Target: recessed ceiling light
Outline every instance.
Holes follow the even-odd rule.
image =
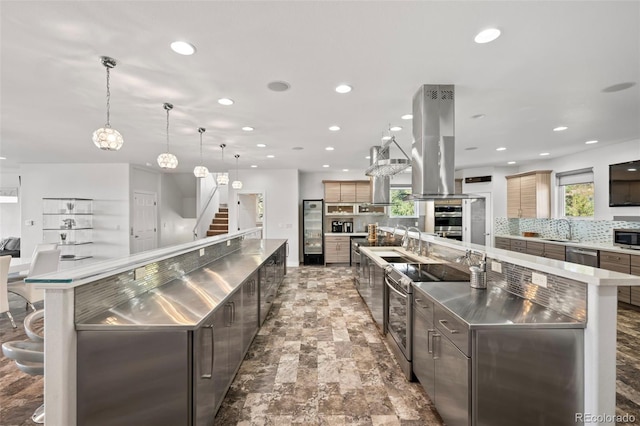
[[[510,165],[516,164],[516,162],[514,161],[510,161],[506,163]]]
[[[406,120],[410,120],[414,117],[413,116],[412,114],[406,114],[401,116],[401,119]]]
[[[382,141],[387,141],[391,139],[391,136],[385,135],[387,136],[383,136],[382,138]]]
[[[565,126],[559,126],[555,128],[552,130],[556,132],[567,130],[569,128]]]
[[[170,46],[173,51],[179,54],[184,55],[190,55],[194,54],[196,50],[194,46],[191,44],[187,42],[181,41],[174,41],[176,42],[172,42]]]
[[[270,154],[271,155],[267,155],[267,158],[275,158],[275,156]]]
[[[254,128],[250,126],[245,126],[241,128],[243,129],[241,130],[248,132],[254,131]]]
[[[366,156],[365,159],[370,159],[370,156]]]
[[[334,149],[334,147],[329,146],[324,149],[328,151],[333,151]]]
[[[547,152],[543,152],[543,153],[538,154],[541,156],[547,156],[551,154]]]
[[[400,126],[392,126],[394,127],[390,127],[390,131],[398,131],[402,130],[402,127]]]
[[[348,169],[342,169],[343,172],[347,172],[350,170]]]
[[[352,89],[352,87],[346,84],[341,84],[335,88],[335,91],[342,94],[347,93],[349,93]]]
[[[296,146],[298,147],[293,147],[292,150],[296,150],[297,151],[305,149],[302,147]]]
[[[477,147],[467,147],[469,148],[465,148],[465,150],[470,151],[476,150],[479,148]]]
[[[496,148],[496,151],[504,151],[508,148],[504,147],[500,147]]]
[[[222,105],[228,106],[234,104],[234,102],[232,99],[226,98],[220,98],[219,100],[218,98],[218,103]]]
[[[340,127],[336,125],[333,125],[329,127],[329,130],[332,131],[339,131],[340,129]]]
[[[607,87],[602,90],[602,92],[609,93],[621,91],[632,87],[637,83],[633,82],[626,82],[624,83],[614,84],[614,85]]]
[[[0,160],[6,160],[6,157],[4,157],[0,156]]]
[[[476,114],[472,116],[471,117],[471,118],[476,119],[484,118],[485,116],[485,114]]]
[[[266,145],[267,144],[259,143],[255,145],[258,147],[263,148],[267,147],[266,146]]]
[[[495,40],[499,37],[501,33],[499,29],[494,28],[490,28],[482,31],[475,36],[474,41],[480,44],[488,43]]]
[[[284,81],[275,81],[268,83],[267,86],[270,90],[278,92],[281,92],[289,90],[291,86],[288,82]]]
[[[326,164],[321,167],[326,168],[330,167],[330,165]]]
[[[588,140],[590,141],[586,141],[585,144],[594,144],[598,143],[598,140]]]
[[[252,165],[249,167],[253,168],[257,168],[259,166],[255,165]]]

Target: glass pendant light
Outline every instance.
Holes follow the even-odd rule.
[[[227,173],[222,172],[217,174],[216,180],[219,186],[220,185],[227,185],[229,181],[229,178]],[[224,149],[226,146],[226,144],[221,144],[220,146],[222,150],[222,154],[221,155],[223,167],[224,167]]]
[[[120,133],[116,130],[111,128],[110,123],[110,69],[116,67],[116,60],[106,56],[102,56],[101,61],[106,70],[107,104],[107,118],[105,126],[94,131],[92,138],[95,145],[102,150],[111,151],[117,151],[123,146],[123,139]]]
[[[237,190],[241,189],[243,185],[241,181],[239,180],[238,179],[238,164],[239,154],[235,154],[236,162],[236,181],[235,179],[232,183],[232,188]]]
[[[197,129],[200,134],[200,165],[195,167],[193,173],[194,171],[194,175],[198,178],[204,178],[208,176],[209,172],[207,168],[203,165],[202,142],[202,135],[206,130],[207,129],[201,127]]]
[[[178,166],[178,161],[177,157],[169,152],[169,110],[173,109],[173,105],[169,103],[164,103],[163,107],[166,111],[167,118],[166,123],[167,152],[163,153],[158,156],[157,161],[160,167],[164,169],[174,169]]]

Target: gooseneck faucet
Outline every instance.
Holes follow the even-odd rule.
[[[405,245],[408,241],[408,231],[406,226],[398,224],[394,229],[394,233],[395,233],[395,229],[400,228],[404,228],[404,234],[402,238],[402,242],[401,243],[402,247],[405,247]]]
[[[568,230],[568,234],[567,239],[569,240],[573,240],[572,235],[572,224],[568,219],[564,218],[559,218],[561,219],[557,219],[556,224],[556,232],[557,234],[558,224],[561,222],[566,222]]]
[[[421,238],[421,231],[416,227],[412,227],[414,226],[407,228],[407,236],[409,231],[414,230],[417,232],[418,236],[417,235],[418,245],[418,254],[422,253],[421,252],[421,245],[422,247]]]

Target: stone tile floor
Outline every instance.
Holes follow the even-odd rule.
[[[252,345],[215,419],[215,425],[285,425],[289,424],[324,425],[442,425],[441,421],[419,383],[406,382],[353,285],[351,271],[343,267],[307,267],[290,268],[272,310]],[[640,310],[622,304],[618,311],[617,412],[633,414],[640,425]],[[0,355],[0,426],[31,425],[30,414],[42,403],[43,381],[41,377],[32,377],[20,372],[11,361]],[[22,326],[14,331],[5,315],[0,315],[0,342],[26,339]],[[21,299],[11,296],[11,308],[17,322],[21,323],[26,313]]]

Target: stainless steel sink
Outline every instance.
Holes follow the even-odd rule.
[[[417,260],[413,259],[404,256],[398,255],[400,256],[383,256],[380,258],[389,263],[402,263],[400,264],[409,263],[417,263]]]

